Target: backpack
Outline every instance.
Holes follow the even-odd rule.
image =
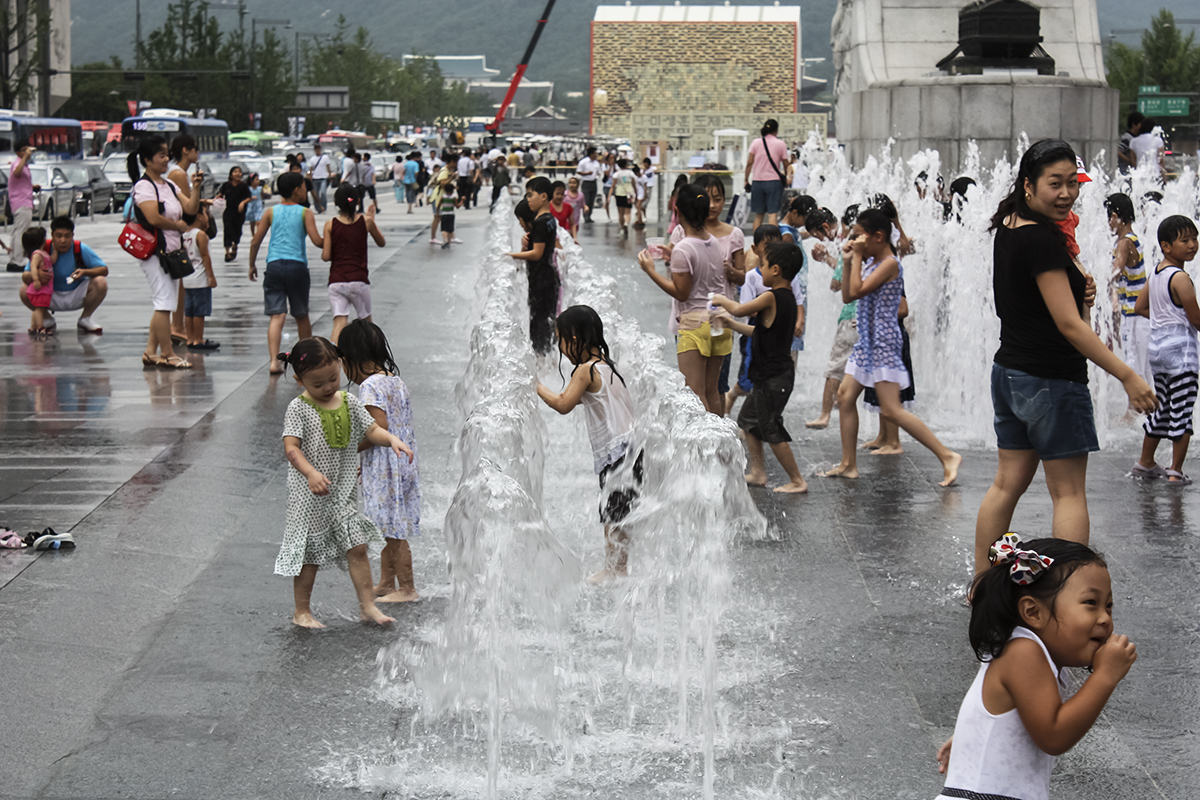
[[[423,162],[418,162],[419,166],[416,178],[417,184],[421,190],[424,190],[428,184],[430,179],[430,175]]]
[[[87,268],[82,265],[81,250],[81,242],[78,240],[74,240],[73,245],[73,251],[76,262],[78,268]],[[48,254],[52,254],[52,240],[47,239],[43,250]]]

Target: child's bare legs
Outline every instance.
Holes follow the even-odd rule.
[[[707,411],[721,415],[725,408],[723,399],[719,391],[719,379],[723,356],[704,357],[698,350],[690,350],[677,354],[679,369],[684,376],[686,385],[698,396]]]
[[[388,538],[381,557],[381,579],[375,588],[376,602],[408,602],[418,600],[419,596],[415,589],[412,567],[412,556],[408,540]],[[397,580],[399,584],[398,589],[394,588]]]
[[[348,324],[348,315],[340,315],[333,318],[333,326],[331,336],[331,342],[336,345],[338,341],[338,338],[342,330]]]
[[[735,382],[725,397],[724,400],[724,416],[729,416],[732,412],[733,406],[737,399],[748,394]]]
[[[205,341],[204,333],[205,321],[205,317],[185,317],[185,326],[188,344],[203,344]]]
[[[313,617],[310,606],[311,595],[318,569],[316,564],[304,564],[302,568],[300,574],[294,577],[293,585],[295,609],[293,619],[293,623],[299,626],[311,628],[324,628],[325,626]]]
[[[880,431],[879,438],[882,442],[881,446],[873,450],[873,454],[880,455],[894,455],[903,453],[903,448],[900,441],[899,435],[900,429],[896,424],[880,416]]]
[[[1161,439],[1145,435],[1142,450],[1138,463],[1149,470],[1156,466],[1156,452]]]
[[[746,484],[757,486],[765,486],[767,482],[767,474],[765,470],[765,455],[762,441],[748,431],[743,431],[747,447],[748,459],[748,471],[745,475]]]
[[[822,397],[822,406],[820,416],[816,419],[806,423],[806,428],[821,429],[826,428],[831,420],[831,416],[840,383],[839,379],[827,378]]]
[[[600,584],[619,577],[627,577],[628,536],[621,528],[614,525],[605,525],[605,537],[606,549],[605,566],[601,571],[591,576],[588,581],[594,584]]]
[[[185,320],[185,297],[186,291],[183,286],[182,279],[178,282],[177,289],[177,307],[171,316],[171,334],[177,336],[186,337]]]
[[[859,475],[856,462],[859,421],[857,402],[864,388],[857,380],[850,375],[846,375],[841,382],[838,391],[838,401],[839,421],[842,444],[842,459],[840,463],[828,471],[821,473],[821,477],[857,478]]]
[[[249,221],[250,230],[251,238],[252,238],[256,235],[256,231],[259,223],[256,221]]]
[[[894,382],[876,382],[875,389],[880,405],[880,413],[881,421],[886,420],[897,425],[928,449],[941,461],[944,472],[943,480],[938,484],[944,487],[950,486],[955,482],[962,459],[960,455],[946,448],[918,417],[903,408],[899,395],[899,385]]]
[[[283,372],[283,366],[275,359],[280,351],[283,327],[286,319],[286,314],[275,314],[270,317],[268,329],[269,369],[270,374],[279,374]]]
[[[42,330],[44,326],[44,309],[39,307],[32,308],[30,329],[36,332]]]
[[[376,605],[373,589],[370,563],[367,557],[367,548],[366,543],[352,548],[347,553],[348,568],[360,605],[361,620],[384,624],[395,620],[385,615]]]
[[[772,451],[789,478],[789,482],[774,488],[772,491],[786,493],[805,493],[809,490],[807,484],[799,470],[791,446],[789,442],[771,443]]]
[[[1186,457],[1190,442],[1191,435],[1185,433],[1180,439],[1173,442],[1173,459],[1172,470],[1181,474]],[[1172,483],[1180,482],[1180,479],[1173,477],[1169,477],[1168,481]]]

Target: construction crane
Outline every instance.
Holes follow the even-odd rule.
[[[538,21],[532,38],[517,68],[504,98],[493,121],[485,125],[485,129],[490,133],[493,140],[501,133],[500,127],[515,95],[517,89],[526,71],[531,58],[556,0],[548,0],[546,7]]]

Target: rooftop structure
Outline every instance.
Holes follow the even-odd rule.
[[[486,57],[482,55],[448,55],[428,56],[412,54],[406,54],[401,57],[404,66],[421,59],[429,59],[437,63],[443,76],[450,82],[470,82],[476,80],[492,80],[501,75],[500,70],[488,68],[486,64]]]

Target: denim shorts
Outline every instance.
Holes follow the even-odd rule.
[[[758,214],[777,214],[782,204],[783,192],[782,180],[775,180],[761,181],[755,180],[751,185],[751,213]]]
[[[1005,450],[1034,450],[1042,461],[1075,457],[1099,450],[1091,398],[1087,385],[1069,380],[1040,378],[993,363],[991,383],[994,409],[994,426],[999,448]]]
[[[264,314],[272,316],[288,313],[289,307],[292,316],[297,318],[309,316],[310,274],[306,263],[292,260],[277,260],[268,263],[263,279],[264,303]]]
[[[210,287],[185,289],[185,317],[208,317],[212,315],[212,290]]]

